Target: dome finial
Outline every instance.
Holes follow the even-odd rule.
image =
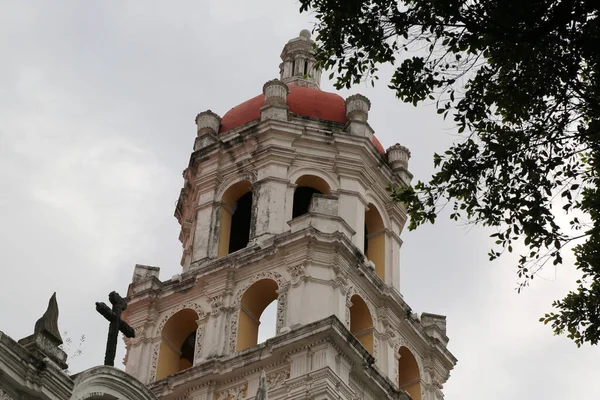
[[[280,65],[280,80],[284,83],[289,85],[306,87],[316,89],[320,89],[321,69],[316,62],[314,47],[315,42],[311,38],[311,32],[307,29],[303,29],[298,36],[291,39],[285,45],[281,54],[282,63]]]
[[[311,33],[308,29],[304,29],[300,31],[299,37],[300,37],[304,38],[308,40],[312,39],[311,38]]]

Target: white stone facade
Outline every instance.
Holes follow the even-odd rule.
[[[148,385],[158,398],[208,400],[236,400],[254,397],[262,370],[266,370],[270,399],[409,399],[406,389],[421,400],[441,400],[443,396],[441,389],[456,361],[446,347],[445,317],[426,313],[419,320],[399,294],[401,235],[407,216],[402,206],[392,202],[386,189],[389,184],[408,184],[408,149],[396,149],[394,167],[372,142],[373,131],[368,123],[369,100],[362,96],[352,96],[346,101],[347,123],[306,118],[289,112],[285,99],[288,92],[280,81],[269,81],[264,88],[266,99],[259,118],[220,135],[215,123],[222,120],[213,112],[200,114],[197,138],[175,213],[181,225],[180,239],[183,245],[182,273],[165,282],[158,279],[158,268],[138,265],[128,292],[130,304],[125,314],[137,337],[127,340],[126,371]],[[251,327],[256,327],[271,290],[278,301],[276,336],[261,344],[255,344]],[[244,194],[251,197],[249,236],[245,247],[227,254],[226,240],[237,234],[235,216]],[[306,54],[306,34],[287,44],[282,55],[282,81],[297,84],[289,74],[290,54]],[[311,186],[321,192],[313,195],[306,213],[296,216],[296,189]],[[407,374],[406,354],[414,358],[414,379],[402,381]],[[319,72],[313,71],[312,85],[318,87]],[[377,228],[371,228],[373,215],[381,220]],[[363,314],[371,325],[358,327]],[[185,356],[191,345],[194,357]]]

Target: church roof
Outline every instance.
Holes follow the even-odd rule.
[[[293,85],[289,85],[289,93],[286,101],[290,112],[302,116],[313,117],[323,120],[337,122],[342,124],[346,124],[346,118],[345,101],[340,95],[315,89],[297,86]],[[260,118],[261,113],[259,109],[265,105],[264,95],[260,94],[230,109],[222,118],[219,133],[224,133],[243,125],[249,122]],[[373,136],[373,142],[379,152],[385,156],[385,150],[377,138]]]

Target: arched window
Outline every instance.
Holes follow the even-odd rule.
[[[222,197],[220,215],[220,227],[218,253],[218,257],[223,257],[233,252],[246,247],[249,241],[251,220],[252,198],[251,183],[248,181],[241,181],[228,188]]]
[[[399,351],[400,360],[399,358],[398,378],[399,388],[405,390],[410,395],[413,400],[421,400],[421,380],[417,362],[414,356],[409,349],[403,346]]]
[[[172,316],[167,322],[161,332],[161,340],[156,375],[157,380],[188,368],[192,367],[194,359],[195,345],[198,315],[194,310],[188,309],[183,309]]]
[[[370,203],[365,214],[365,226],[364,249],[364,253],[367,258],[374,263],[377,276],[381,279],[385,281],[385,230],[382,218],[376,207]]]
[[[373,321],[368,308],[364,300],[358,295],[354,295],[351,299],[352,306],[350,308],[350,331],[358,340],[369,353],[373,354]]]
[[[258,335],[257,343],[262,343],[271,338],[276,336],[277,330],[277,318],[278,300],[275,300],[266,307],[261,315],[260,320],[258,331]]]
[[[242,297],[239,315],[236,352],[252,347],[258,343],[259,326],[261,323],[261,316],[265,310],[271,303],[276,301],[278,296],[278,286],[276,282],[270,279],[264,279],[256,282],[248,288]]]
[[[328,194],[330,190],[329,185],[322,178],[312,175],[304,175],[297,179],[296,184],[297,186],[294,193],[292,219],[308,213],[312,197],[315,194]]]

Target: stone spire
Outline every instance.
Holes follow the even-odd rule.
[[[305,29],[300,32],[299,36],[288,41],[281,54],[282,63],[280,65],[280,80],[286,84],[311,88],[316,89],[320,89],[321,69],[315,67],[315,60],[313,47],[315,42],[311,38],[311,32]]]
[[[44,335],[58,346],[59,345],[64,344],[58,328],[58,320],[59,312],[56,297],[56,292],[54,292],[49,301],[47,309],[43,315],[36,323],[34,329],[34,335],[38,334],[42,334]]]
[[[67,369],[68,365],[66,364],[67,354],[59,347],[63,342],[58,327],[58,320],[59,312],[56,297],[56,293],[54,293],[49,301],[47,309],[41,318],[36,322],[33,334],[18,341],[21,345],[35,355],[41,358],[47,357],[63,369]]]
[[[259,381],[259,385],[255,398],[255,400],[268,400],[268,385],[265,370],[263,369],[261,373],[261,376]]]

